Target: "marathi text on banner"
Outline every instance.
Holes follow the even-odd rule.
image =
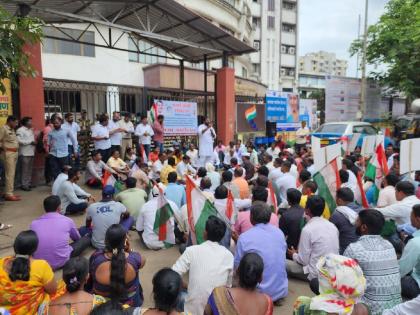
[[[197,119],[197,103],[193,102],[172,101],[162,100],[154,100],[154,102],[157,106],[158,115],[164,115],[165,119],[164,124],[164,129],[165,135],[196,135],[198,126]]]
[[[8,115],[12,115],[13,109],[12,111],[12,106],[11,87],[10,80],[6,79],[2,80],[2,81],[6,89],[6,91],[3,95],[0,91],[0,126],[3,126],[6,122]]]

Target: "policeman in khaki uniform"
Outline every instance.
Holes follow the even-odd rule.
[[[4,164],[5,172],[5,201],[19,201],[21,197],[14,195],[14,182],[17,159],[18,159],[18,150],[19,146],[15,130],[19,121],[14,116],[9,116],[4,126],[0,128],[0,144],[2,159]]]

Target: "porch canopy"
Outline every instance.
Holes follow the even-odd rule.
[[[60,30],[59,36],[44,35],[47,37],[74,42],[149,55],[155,55],[145,50],[141,52],[134,38],[142,38],[163,49],[169,54],[164,57],[194,62],[225,57],[231,55],[239,55],[256,51],[253,48],[185,7],[174,0],[98,0],[0,0],[0,4],[12,14],[24,16],[28,15],[39,18],[48,25]],[[59,26],[64,23],[81,23],[86,24],[86,28],[78,37],[72,36]],[[84,32],[93,28],[99,33],[104,43],[87,43],[82,40]],[[136,46],[136,50],[125,49],[117,45],[123,34],[129,34]],[[113,28],[123,32],[117,36],[112,34]],[[104,26],[108,28],[108,32],[103,33],[103,27],[99,28],[98,26]]]

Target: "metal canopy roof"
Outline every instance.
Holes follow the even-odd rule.
[[[73,23],[87,23],[88,27],[95,27],[99,31],[96,25],[100,25],[118,29],[132,36],[143,38],[171,53],[175,56],[179,56],[188,61],[195,62],[203,60],[205,55],[208,59],[220,58],[225,53],[229,55],[239,55],[256,51],[255,49],[173,0],[124,0],[120,1],[106,0],[97,1],[79,0],[0,0],[0,4],[13,14],[19,12],[20,5],[26,5],[30,10],[28,15],[39,18],[48,24]],[[114,48],[120,37],[113,43],[112,36],[100,34],[106,45],[97,46]],[[79,41],[80,37],[71,39],[71,41]],[[142,53],[138,47],[137,52]]]

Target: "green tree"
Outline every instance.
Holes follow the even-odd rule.
[[[410,98],[420,97],[420,0],[390,0],[386,7],[386,12],[382,15],[377,23],[369,27],[367,38],[367,63],[375,66],[382,65],[386,65],[386,70],[378,71],[372,71],[369,75],[383,84],[397,91],[402,91]],[[362,40],[355,40],[350,47],[350,53],[353,55],[362,51]]]
[[[10,15],[5,9],[0,6],[0,91],[4,93],[5,91],[5,87],[1,80],[7,78],[11,79],[12,83],[16,85],[14,74],[20,73],[18,74],[25,76],[35,76],[36,73],[29,62],[29,57],[27,53],[23,52],[23,46],[26,44],[35,44],[41,41],[42,33],[42,22],[38,19],[30,17],[20,17]]]

